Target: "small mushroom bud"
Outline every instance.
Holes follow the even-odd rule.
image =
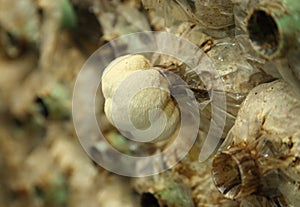
[[[169,89],[169,82],[161,73],[159,69],[151,68],[149,61],[143,55],[128,55],[117,58],[109,65],[104,72],[102,79],[102,88],[105,101],[105,113],[110,123],[119,129],[126,137],[136,141],[145,142],[154,141],[159,141],[167,139],[173,134],[179,121],[179,111],[171,96]]]

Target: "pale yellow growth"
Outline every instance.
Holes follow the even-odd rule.
[[[113,109],[112,108],[112,99],[120,85],[128,76],[136,72],[142,72],[142,78],[151,86],[136,93],[130,101],[129,110],[129,117],[135,128],[142,130],[148,129],[151,125],[150,119],[154,122],[160,117],[162,116],[162,112],[164,112],[166,119],[165,127],[163,131],[155,141],[158,141],[168,139],[175,131],[180,118],[179,110],[171,97],[169,90],[169,84],[165,77],[157,70],[150,67],[150,63],[144,56],[138,55],[128,55],[117,58],[109,65],[104,72],[102,80],[102,88],[105,99],[105,113],[109,121],[114,125],[115,122],[112,116],[112,109],[117,115],[123,113],[123,103],[117,103],[118,107]],[[133,82],[128,82],[126,90],[130,90],[131,86],[133,88],[140,87]],[[126,94],[122,94],[126,99]]]

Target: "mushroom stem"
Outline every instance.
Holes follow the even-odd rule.
[[[236,148],[232,148],[226,151],[221,152],[216,155],[213,161],[212,174],[213,180],[215,185],[218,189],[226,198],[233,199],[238,199],[244,197],[253,193],[258,190],[259,184],[259,171],[256,165],[255,161],[252,157],[249,151],[248,151],[243,148],[238,147]]]

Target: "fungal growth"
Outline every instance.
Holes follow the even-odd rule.
[[[175,103],[171,97],[168,80],[160,73],[159,69],[151,68],[150,65],[149,60],[140,55],[128,55],[116,59],[107,67],[102,78],[102,88],[105,101],[105,113],[109,121],[129,138],[136,141],[142,141],[146,142],[151,141],[159,141],[167,139],[173,134],[179,121],[179,111]]]
[[[235,124],[227,136],[232,142],[229,146],[222,150],[213,158],[212,177],[216,187],[227,198],[240,200],[252,197],[262,196],[270,200],[271,203],[281,199],[280,203],[288,203],[280,206],[293,206],[292,204],[299,203],[299,161],[299,135],[300,123],[299,119],[300,107],[300,103],[295,94],[289,85],[280,80],[269,83],[260,85],[252,90],[247,97],[242,106],[237,117]]]

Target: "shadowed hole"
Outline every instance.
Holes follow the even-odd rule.
[[[143,193],[141,197],[141,206],[144,207],[160,207],[160,206],[157,200],[153,194],[149,193]]]
[[[259,10],[255,10],[250,17],[248,21],[247,29],[249,34],[249,37],[253,44],[255,49],[259,51],[261,53],[266,56],[270,56],[275,53],[278,48],[279,44],[279,31],[277,26],[272,16],[265,12],[266,11]]]

